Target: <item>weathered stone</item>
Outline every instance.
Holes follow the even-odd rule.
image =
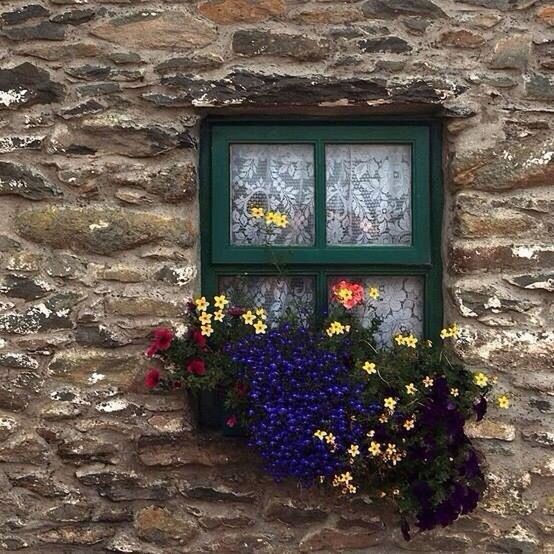
[[[28,272],[33,273],[39,271],[43,259],[43,255],[32,252],[26,252],[24,251],[9,257],[5,266],[8,270],[20,272]]]
[[[209,0],[199,5],[199,11],[202,15],[215,22],[224,25],[238,23],[254,23],[264,21],[268,19],[283,16],[285,12],[286,6],[284,0],[256,0],[252,1],[242,0]]]
[[[9,297],[22,298],[26,300],[33,300],[41,298],[45,296],[54,290],[53,286],[41,279],[38,279],[24,275],[14,274],[9,274],[0,279],[0,292]]]
[[[42,465],[46,463],[49,457],[48,446],[46,442],[36,435],[26,432],[21,432],[6,441],[0,445],[0,462],[37,465]]]
[[[138,511],[135,517],[135,529],[138,537],[147,541],[164,544],[169,544],[176,542],[179,544],[185,544],[189,542],[199,534],[197,526],[192,518],[182,515],[175,515],[165,508],[154,506],[148,506]]]
[[[113,52],[108,54],[108,58],[117,65],[134,64],[142,62],[140,55],[136,53],[132,52]]]
[[[329,45],[326,40],[301,34],[294,35],[290,34],[262,31],[253,29],[251,30],[240,30],[234,33],[232,47],[234,52],[244,56],[253,56],[264,55],[282,57],[291,57],[303,61],[315,61],[323,59],[329,54]]]
[[[114,528],[97,526],[91,527],[75,526],[77,527],[68,526],[44,531],[37,532],[37,536],[40,541],[49,544],[59,544],[79,546],[92,545],[97,544],[113,536],[115,532]]]
[[[213,53],[199,53],[184,57],[176,57],[170,58],[159,64],[155,67],[155,71],[160,74],[166,74],[184,72],[192,72],[204,69],[210,69],[220,67],[224,62],[223,56]]]
[[[104,50],[102,46],[93,42],[81,41],[83,42],[56,44],[58,43],[51,44],[47,46],[29,45],[25,44],[22,51],[26,55],[50,61],[73,60],[77,58],[93,58],[102,54]]]
[[[10,252],[16,250],[20,248],[20,243],[13,239],[5,235],[0,235],[0,251],[5,253]]]
[[[84,265],[78,257],[71,255],[61,253],[50,257],[44,262],[44,269],[49,276],[54,277],[69,278],[71,279],[76,278],[82,274],[84,270]]]
[[[36,359],[24,353],[6,352],[0,352],[0,366],[3,367],[18,369],[27,369],[34,370],[38,369],[39,365]]]
[[[62,41],[65,37],[65,31],[63,26],[48,21],[44,21],[34,26],[16,27],[9,27],[4,29],[2,33],[3,34],[12,40],[20,41],[41,40]]]
[[[71,463],[78,466],[95,462],[111,464],[118,464],[121,460],[118,450],[118,445],[112,438],[106,439],[90,438],[84,437],[72,437],[62,440],[57,447],[57,453],[60,459],[67,463]]]
[[[543,23],[551,27],[554,26],[554,5],[546,5],[542,7],[537,11],[537,19]]]
[[[18,25],[31,19],[43,17],[47,17],[50,13],[45,7],[39,4],[30,4],[8,12],[0,13],[0,22],[4,25]]]
[[[426,31],[428,27],[432,24],[433,20],[425,18],[419,17],[410,17],[403,19],[403,23],[406,27],[408,31],[414,34],[419,35],[423,35]]]
[[[524,76],[526,97],[550,100],[554,99],[554,79],[547,75],[536,73],[532,73]]]
[[[408,52],[412,50],[411,46],[404,40],[399,37],[393,36],[387,36],[389,37],[384,37],[368,39],[363,40],[358,43],[361,50],[365,52],[388,52],[397,53]]]
[[[28,136],[24,135],[22,136],[6,136],[0,137],[0,154],[8,153],[20,150],[39,150],[43,143],[45,136]]]
[[[376,525],[374,529],[365,528],[353,528],[346,531],[336,529],[329,527],[325,527],[308,533],[300,540],[300,552],[327,551],[337,552],[344,550],[352,550],[369,548],[381,543],[384,537],[379,533],[382,529],[382,525]]]
[[[199,514],[195,513],[202,528],[210,530],[221,528],[242,529],[255,525],[255,521],[256,520],[239,510],[229,509],[226,505],[224,513],[216,513],[212,507],[207,511]]]
[[[51,421],[59,421],[74,418],[82,414],[83,408],[71,402],[59,401],[50,402],[43,406],[40,412],[40,415],[43,419]]]
[[[515,439],[516,433],[515,427],[513,425],[500,422],[496,422],[488,419],[486,419],[478,423],[468,422],[465,426],[466,433],[470,438],[479,439],[494,439],[511,442]]]
[[[93,81],[101,81],[106,79],[110,75],[112,68],[108,66],[102,65],[85,64],[85,65],[74,67],[69,67],[64,70],[69,75],[76,78]]]
[[[483,509],[487,511],[501,516],[518,515],[522,516],[531,514],[537,506],[537,502],[528,500],[524,498],[524,493],[531,483],[531,479],[530,474],[525,474],[521,476],[489,473],[487,477],[489,487],[485,495],[482,505]]]
[[[158,280],[171,284],[182,286],[188,285],[197,277],[197,270],[196,266],[191,266],[191,265],[180,267],[165,265],[153,276]]]
[[[146,360],[138,353],[120,353],[91,349],[84,350],[64,350],[56,354],[50,363],[48,369],[52,376],[63,378],[65,382],[70,382],[82,385],[110,384],[119,385],[128,385],[133,382],[135,375],[146,369]]]
[[[162,554],[162,550],[154,546],[144,543],[129,535],[122,532],[117,534],[113,539],[106,543],[105,548],[108,552],[112,552],[130,554]]]
[[[509,283],[520,288],[531,290],[544,290],[550,292],[554,292],[554,272],[545,272],[547,273],[538,272],[531,274],[527,274],[505,278]]]
[[[71,491],[70,487],[57,480],[49,473],[43,470],[24,470],[19,469],[8,472],[8,478],[13,486],[24,488],[34,493],[47,498],[55,498],[67,496]]]
[[[447,17],[441,8],[429,0],[368,0],[361,6],[365,16],[384,17],[395,17],[399,15],[418,15],[430,17]]]
[[[358,6],[348,5],[337,5],[325,7],[319,5],[314,6],[306,6],[289,13],[288,16],[292,21],[304,24],[316,25],[335,24],[344,24],[359,21],[364,18],[364,13]]]
[[[76,90],[78,97],[99,96],[108,95],[118,93],[121,91],[121,86],[116,83],[108,82],[106,83],[98,83],[82,85],[77,86]]]
[[[496,9],[506,11],[514,8],[518,6],[520,0],[461,0],[462,3],[477,6],[483,7],[491,9]]]
[[[88,22],[96,16],[96,10],[89,8],[82,9],[78,9],[65,12],[52,17],[51,21],[55,23],[62,24],[79,25]]]
[[[132,341],[120,328],[107,326],[103,324],[97,324],[95,325],[78,325],[74,332],[76,342],[83,346],[96,346],[108,348],[120,347],[130,344]]]
[[[0,416],[0,442],[3,442],[12,435],[20,427],[16,419],[12,417],[8,416]]]
[[[285,498],[273,497],[266,505],[264,509],[264,516],[269,520],[278,520],[292,526],[296,526],[301,525],[324,521],[328,515],[327,511],[318,506],[308,505],[304,503],[296,502],[291,499]]]
[[[494,541],[493,548],[497,547],[500,548],[506,552],[515,552],[523,554],[533,554],[537,552],[540,544],[540,540],[531,529],[523,527],[519,524],[517,524],[500,538]]]
[[[105,308],[107,313],[111,314],[140,317],[142,316],[151,317],[177,317],[183,315],[185,307],[184,302],[179,305],[172,300],[156,297],[147,297],[142,295],[134,297],[123,297],[114,296],[106,297],[105,302]]]
[[[95,26],[91,31],[95,36],[128,48],[155,49],[182,49],[203,47],[214,41],[216,37],[215,28],[203,20],[185,11],[164,10],[160,11],[151,9],[145,11],[132,13],[121,16]]]
[[[171,240],[184,246],[191,246],[195,240],[189,222],[168,216],[151,213],[116,209],[112,208],[104,209],[97,208],[61,207],[46,206],[20,212],[15,219],[20,235],[37,243],[46,244],[58,248],[67,248],[107,255],[123,250],[127,250],[148,243]]]
[[[37,104],[46,104],[60,101],[64,95],[64,89],[62,85],[52,81],[48,72],[26,62],[17,66],[7,69],[0,69],[0,109],[14,109],[24,106],[28,107]]]
[[[49,182],[41,175],[27,168],[15,163],[0,161],[0,195],[15,195],[34,200],[39,200],[53,197],[61,195],[61,191],[56,186]]]
[[[85,502],[76,502],[73,500],[69,500],[53,507],[48,510],[45,515],[48,520],[63,523],[69,523],[90,522],[92,511],[92,506]]]
[[[90,267],[93,271],[96,278],[98,279],[128,283],[141,282],[145,280],[146,276],[145,272],[139,268],[133,266],[120,263],[107,266],[91,265]]]
[[[484,38],[480,35],[464,29],[447,31],[440,36],[440,43],[448,47],[465,48],[477,48],[483,45],[485,42]]]
[[[500,40],[495,45],[492,58],[489,65],[492,69],[517,69],[524,70],[528,64],[531,51],[531,43],[529,37],[523,35],[505,38]]]
[[[547,430],[539,428],[527,428],[523,430],[522,435],[526,441],[540,445],[549,447],[554,446],[554,432]]]
[[[14,375],[13,370],[0,368],[0,409],[18,412],[25,410],[33,399],[35,399],[41,389],[43,382],[42,378],[34,371],[19,371]]]
[[[457,157],[453,162],[454,181],[457,185],[485,190],[507,190],[515,188],[524,188],[541,185],[546,185],[554,179],[554,139],[549,138],[543,139],[539,137],[523,141],[503,143],[491,149],[481,150]]]
[[[169,106],[207,106],[246,105],[252,104],[298,106],[325,104],[329,102],[339,102],[344,105],[370,104],[374,101],[382,105],[384,99],[390,103],[444,104],[445,99],[453,99],[466,89],[452,81],[446,82],[435,79],[411,79],[401,82],[387,84],[386,80],[355,78],[337,79],[314,75],[310,76],[270,75],[241,71],[232,73],[222,80],[205,80],[188,75],[162,76],[162,84],[179,89],[178,94],[145,93],[144,98],[158,105]]]
[[[243,503],[253,503],[256,499],[256,494],[252,491],[247,491],[235,490],[223,485],[192,483],[182,480],[179,484],[179,491],[188,498],[204,501],[209,501]]]

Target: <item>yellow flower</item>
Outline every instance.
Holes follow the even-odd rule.
[[[482,388],[487,386],[488,384],[488,376],[482,372],[477,372],[479,373],[474,374],[474,381],[476,385]]]
[[[209,337],[214,332],[212,326],[208,324],[209,325],[202,325],[201,328],[201,335]]]
[[[272,211],[268,211],[265,215],[265,220],[266,224],[270,224],[275,223],[276,217],[278,217],[277,213]]]
[[[397,403],[397,401],[392,397],[386,397],[384,401],[384,407],[387,408],[392,411],[394,410]]]
[[[214,320],[219,322],[223,321],[224,315],[224,314],[223,310],[218,310],[214,312]]]
[[[431,348],[433,346],[433,342],[431,340],[427,340],[426,343],[429,348]]]
[[[261,207],[252,207],[250,210],[250,214],[255,218],[261,218],[264,216],[265,212],[265,210]]]
[[[510,403],[509,399],[506,395],[502,395],[497,398],[497,404],[499,408],[504,409],[508,409],[510,405]]]
[[[277,227],[281,228],[285,228],[288,224],[288,217],[285,215],[278,212],[275,215],[274,219],[274,223]]]
[[[324,438],[325,442],[329,445],[335,445],[336,438],[335,437],[332,433],[327,433],[325,437]]]
[[[414,428],[414,425],[415,423],[413,418],[405,420],[405,421],[403,425],[404,428],[409,431],[410,430]]]
[[[349,326],[345,326],[339,322],[337,321],[333,321],[326,330],[326,334],[330,337],[337,334],[344,334],[345,331],[349,330]]]
[[[372,441],[369,446],[368,449],[369,453],[373,456],[378,456],[381,452],[380,447],[381,449],[381,446],[378,442]]]
[[[388,415],[385,413],[384,413],[379,416],[379,422],[383,424],[388,422],[389,420]]]
[[[404,335],[398,334],[400,335],[396,335],[394,339],[397,344],[400,345],[404,345],[405,343],[405,338],[402,336]]]
[[[199,320],[202,325],[209,325],[211,322],[212,316],[213,318],[212,314],[206,312],[202,312],[199,317]]]
[[[318,438],[319,440],[323,440],[327,434],[325,431],[321,430],[318,430],[314,432],[314,437]]]
[[[413,383],[409,383],[408,385],[405,385],[407,395],[414,395],[417,391],[417,389]]]
[[[265,334],[266,330],[267,330],[267,326],[262,320],[258,320],[253,326],[256,334]]]
[[[378,288],[374,287],[370,287],[368,290],[368,294],[372,299],[376,299],[380,296]]]
[[[204,296],[202,296],[195,300],[196,309],[199,311],[206,311],[206,310],[209,305],[209,304]]]
[[[266,320],[267,319],[267,315],[265,309],[261,307],[260,307],[255,310],[256,315],[262,320]]]
[[[229,302],[226,297],[226,296],[222,294],[218,296],[214,296],[214,306],[219,309],[224,309],[227,304],[229,304]]]
[[[433,386],[434,382],[434,381],[431,377],[427,376],[423,379],[423,383],[425,387],[425,388],[429,388]]]
[[[366,434],[367,437],[369,438],[373,438],[375,434],[375,431],[373,430],[369,430]]]
[[[359,446],[352,443],[347,451],[348,453],[351,457],[355,457],[359,455],[360,453]]]
[[[441,338],[444,339],[452,337],[453,338],[457,338],[459,334],[459,327],[454,323],[449,327],[442,329],[440,335]]]
[[[454,397],[460,396],[459,395],[459,390],[456,388],[451,388],[450,390],[450,394]]]
[[[446,328],[445,328],[441,330],[440,335],[441,339],[445,339],[451,337],[451,334],[450,329]]]
[[[242,317],[245,324],[249,325],[253,325],[256,318],[255,314],[250,310],[249,309],[246,313],[242,314],[241,318]]]
[[[352,299],[353,294],[351,290],[349,288],[343,287],[338,289],[335,293],[336,297],[342,301],[348,300]]]
[[[367,361],[363,364],[362,368],[365,372],[369,374],[373,374],[377,373],[376,366],[376,364],[372,362]]]
[[[412,334],[408,335],[410,336],[405,337],[404,342],[405,345],[411,348],[415,348],[418,341],[418,339]]]
[[[349,484],[347,484],[346,487],[346,491],[351,494],[355,494],[357,491],[357,487],[353,485]]]

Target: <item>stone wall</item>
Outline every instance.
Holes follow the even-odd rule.
[[[553,552],[552,421],[554,334],[554,222],[552,108],[554,96],[554,6],[535,0],[370,0],[352,1],[254,0],[27,0],[2,0],[0,8],[0,458],[0,549],[28,552],[119,552],[124,553],[361,551],[366,552],[435,551]],[[184,398],[148,394],[142,386],[143,352],[151,326],[178,320],[185,299],[198,289],[197,158],[200,120],[212,112],[274,114],[424,114],[444,120],[446,213],[444,230],[446,321],[459,320],[467,340],[458,351],[470,365],[491,371],[517,397],[513,410],[501,413],[492,407],[490,421],[469,430],[488,459],[491,490],[479,511],[450,528],[404,543],[393,525],[373,506],[332,502],[321,494],[273,484],[258,471],[240,443],[196,433]]]

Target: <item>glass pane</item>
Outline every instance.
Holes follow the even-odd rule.
[[[266,244],[311,246],[314,242],[314,151],[312,145],[298,144],[279,145],[275,144],[233,144],[230,149],[231,179],[231,242],[235,245],[262,245]],[[265,210],[277,211],[288,216],[288,225],[284,228],[266,224],[263,218],[254,218],[249,211],[253,208],[261,208]]]
[[[411,145],[346,144],[346,145],[326,145],[326,175],[327,243],[333,245],[411,245]]]
[[[242,307],[264,307],[268,314],[268,320],[273,321],[291,312],[297,314],[303,323],[307,323],[314,314],[314,278],[310,276],[270,276],[238,275],[236,276],[224,276],[219,278],[219,290],[226,293],[229,297],[232,305]]]
[[[379,345],[390,345],[394,336],[399,333],[410,332],[421,338],[423,333],[424,287],[424,278],[417,276],[374,276],[334,277],[329,280],[329,292],[334,284],[343,279],[360,284],[364,287],[365,295],[365,303],[360,305],[353,309],[353,313],[360,318],[362,322],[367,324],[376,315],[381,318],[382,322],[378,332],[377,341]],[[372,287],[379,289],[379,297],[375,300],[369,297],[367,290]]]

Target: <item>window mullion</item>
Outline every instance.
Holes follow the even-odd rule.
[[[323,250],[326,245],[326,193],[325,156],[325,146],[323,140],[316,140],[314,147],[315,156],[314,163],[315,191],[315,237],[316,235],[315,245],[318,250]]]

